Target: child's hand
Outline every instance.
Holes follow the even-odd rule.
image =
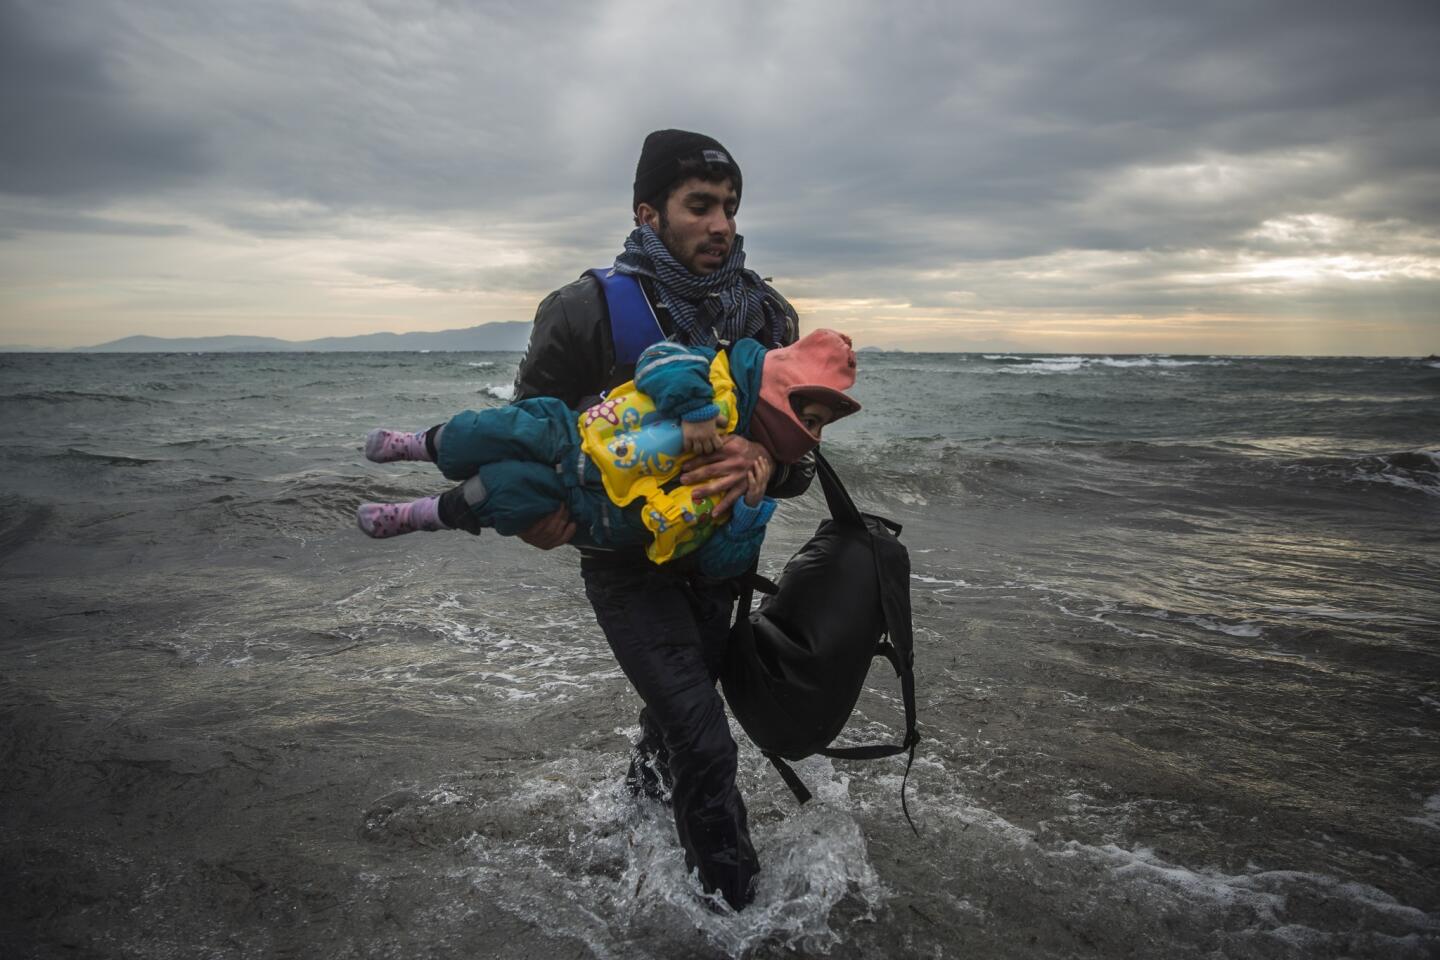
[[[702,455],[716,452],[720,449],[722,441],[719,431],[726,422],[725,416],[721,415],[712,420],[695,422],[682,421],[681,426],[685,452]]]
[[[769,456],[762,454],[752,464],[747,475],[747,488],[745,494],[745,500],[747,505],[754,508],[759,506],[765,494],[773,469],[773,465]]]

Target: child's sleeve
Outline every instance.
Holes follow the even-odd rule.
[[[738,576],[746,572],[758,556],[765,536],[766,526],[776,507],[776,502],[766,496],[757,507],[750,507],[741,496],[732,507],[730,521],[718,528],[696,553],[700,574],[705,577],[724,579]]]
[[[663,340],[647,348],[637,361],[635,381],[638,388],[652,399],[662,416],[695,422],[713,419],[720,411],[714,400],[714,392],[709,377],[710,365],[715,356],[714,351],[704,347],[689,347]]]

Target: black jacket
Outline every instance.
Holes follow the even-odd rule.
[[[598,279],[586,274],[547,296],[538,307],[526,353],[519,366],[515,382],[514,400],[546,396],[557,397],[574,410],[584,409],[597,400],[600,394],[634,378],[634,364],[617,364],[606,300]],[[813,458],[808,457],[795,465],[777,465],[767,492],[781,498],[797,496],[807,489],[815,472]],[[799,322],[794,308],[767,283],[764,292],[789,318],[783,344],[763,343],[770,347],[789,345],[797,339]],[[674,333],[673,321],[647,277],[640,282],[666,336]]]

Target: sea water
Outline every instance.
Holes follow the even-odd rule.
[[[762,867],[755,905],[736,916],[704,900],[686,869],[665,807],[631,800],[621,784],[639,705],[593,622],[572,550],[541,552],[487,532],[367,540],[353,526],[358,503],[436,493],[447,485],[429,464],[368,464],[359,449],[369,427],[424,428],[459,410],[507,402],[517,354],[11,355],[0,357],[1,758],[0,955],[47,957],[449,956],[1434,957],[1440,938],[1440,364],[1416,360],[862,353],[856,394],[865,410],[827,430],[824,449],[864,509],[899,520],[912,557],[921,743],[906,789],[918,837],[900,814],[903,760],[799,764],[817,799],[802,809],[738,729],[741,782]],[[880,660],[844,739],[896,740],[904,724],[897,683]],[[774,575],[826,514],[819,492],[783,504],[770,528],[761,570]]]

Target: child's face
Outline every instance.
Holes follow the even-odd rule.
[[[800,403],[797,411],[797,415],[801,423],[815,439],[820,440],[823,427],[829,424],[834,419],[833,410],[824,404],[813,400],[807,400]]]

